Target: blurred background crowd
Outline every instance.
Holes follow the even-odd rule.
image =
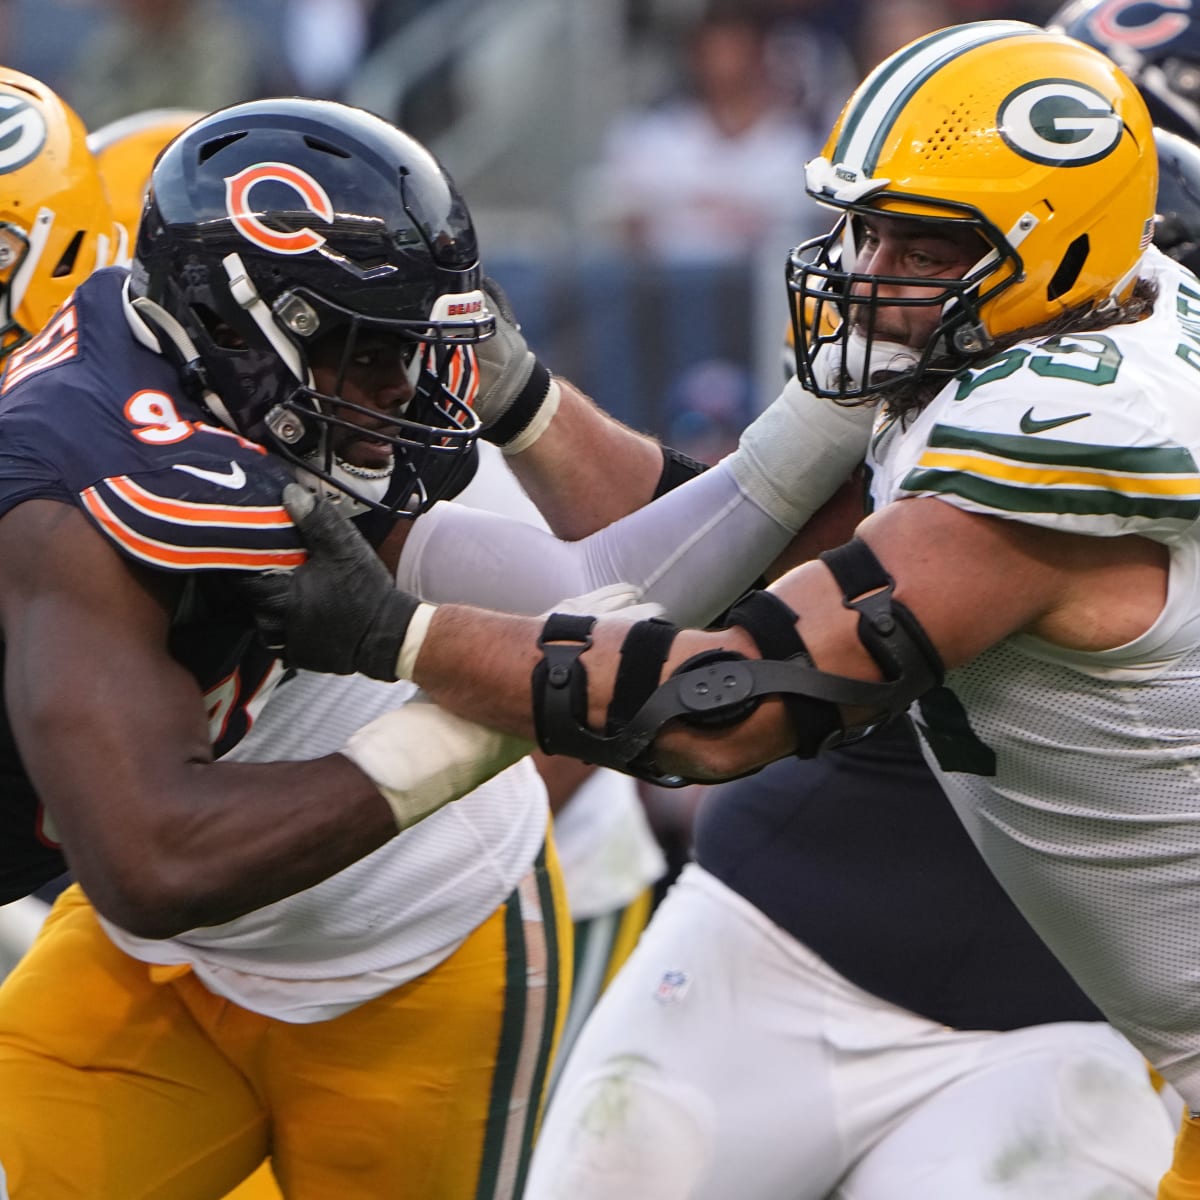
[[[380,113],[431,145],[464,191],[475,215],[487,268],[508,290],[531,341],[550,365],[575,379],[615,414],[710,462],[726,452],[749,415],[772,397],[780,376],[780,335],[787,317],[782,265],[790,247],[830,223],[803,195],[803,163],[814,155],[853,85],[882,57],[923,32],[962,20],[1012,16],[1042,24],[1059,5],[1050,0],[454,0],[0,0],[0,55],[6,63],[43,79],[74,105],[90,129],[148,107],[173,106],[206,110],[256,96],[293,93],[342,99]]]
[[[790,248],[833,224],[803,193],[803,164],[817,153],[842,104],[859,80],[894,49],[933,29],[965,20],[1015,17],[1041,25],[1061,6],[1057,0],[0,0],[0,61],[44,80],[75,107],[89,129],[156,106],[208,110],[261,95],[300,94],[346,100],[391,119],[434,149],[468,198],[479,231],[485,268],[503,284],[541,360],[578,383],[609,411],[703,461],[714,462],[732,448],[742,427],[782,385],[782,336],[788,318],[783,266]],[[648,790],[649,811],[674,868],[686,854],[696,790]]]

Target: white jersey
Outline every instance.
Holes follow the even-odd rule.
[[[165,942],[140,939],[104,921],[115,943],[132,956],[151,963],[189,963],[206,986],[243,1007],[287,1021],[302,1023],[331,1018],[406,982],[443,961],[504,901],[531,867],[545,838],[549,817],[545,788],[530,758],[525,758],[456,802],[451,803],[324,882],[220,925],[197,929]],[[337,751],[354,729],[404,703],[417,689],[410,683],[383,684],[360,676],[326,676],[302,672],[278,688],[245,739],[226,758],[242,761],[302,760]]]
[[[1095,536],[1142,535],[1170,547],[1168,601],[1154,625],[1134,642],[1100,653],[1068,652],[1031,636],[1012,636],[947,677],[946,685],[913,709],[931,763],[993,870],[1046,942],[1105,1013],[1177,1087],[1193,1109],[1200,1105],[1200,545],[1200,282],[1152,249],[1143,266],[1161,288],[1152,316],[1139,323],[1022,344],[952,382],[904,429],[897,423],[877,431],[869,461],[875,507],[910,496],[935,497],[969,511]]]
[[[581,921],[621,910],[666,873],[666,861],[645,815],[635,781],[631,777],[599,767],[578,787],[554,818],[554,835],[572,920]],[[514,518],[540,530],[547,530],[546,522],[513,475],[498,448],[488,443],[479,443],[479,469],[471,482],[442,513],[454,505]],[[544,559],[520,571],[520,561],[507,539],[499,538],[490,547],[501,561],[500,574],[538,575],[545,567]],[[470,557],[470,569],[487,595],[503,586],[503,578],[492,578],[479,556]],[[437,536],[438,543],[455,536],[443,529]],[[467,594],[458,586],[450,590],[468,599]]]

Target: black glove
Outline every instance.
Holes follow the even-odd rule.
[[[395,588],[394,581],[367,541],[327,497],[319,497],[297,484],[288,484],[283,491],[284,505],[305,541],[308,557],[305,563],[290,572],[267,572],[243,580],[242,590],[253,606],[260,634],[269,647],[281,652],[289,665],[317,672],[343,675],[358,673],[389,682],[395,680],[397,660],[418,600]]]

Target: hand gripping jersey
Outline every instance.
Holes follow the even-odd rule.
[[[208,701],[211,737],[218,755],[239,741],[279,673],[278,661],[257,642],[251,619],[230,587],[234,572],[293,567],[304,559],[302,544],[279,500],[290,473],[263,448],[221,427],[181,392],[178,374],[124,300],[125,271],[112,267],[89,277],[35,338],[10,356],[0,384],[0,517],[26,499],[49,499],[77,506],[122,554],[145,567],[187,577],[171,633],[171,653],[194,674]],[[16,754],[6,718],[0,724],[0,902],[14,899],[65,870],[65,865]]]
[[[922,698],[913,712],[932,764],[987,861],[1029,920],[1092,999],[1180,1091],[1192,1108],[1200,1107],[1200,605],[1200,281],[1153,249],[1141,268],[1160,288],[1153,313],[1140,323],[1023,343],[958,376],[904,429],[898,423],[877,430],[869,462],[875,506],[912,496],[935,497],[969,511],[1098,537],[1139,534],[1170,549],[1168,602],[1152,628],[1131,643],[1100,653],[1074,653],[1027,635],[1012,636],[946,677],[946,686]]]

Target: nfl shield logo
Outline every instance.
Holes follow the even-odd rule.
[[[678,970],[665,971],[654,992],[654,999],[661,1004],[668,1004],[677,1003],[683,1000],[690,986],[690,977],[686,972]]]

